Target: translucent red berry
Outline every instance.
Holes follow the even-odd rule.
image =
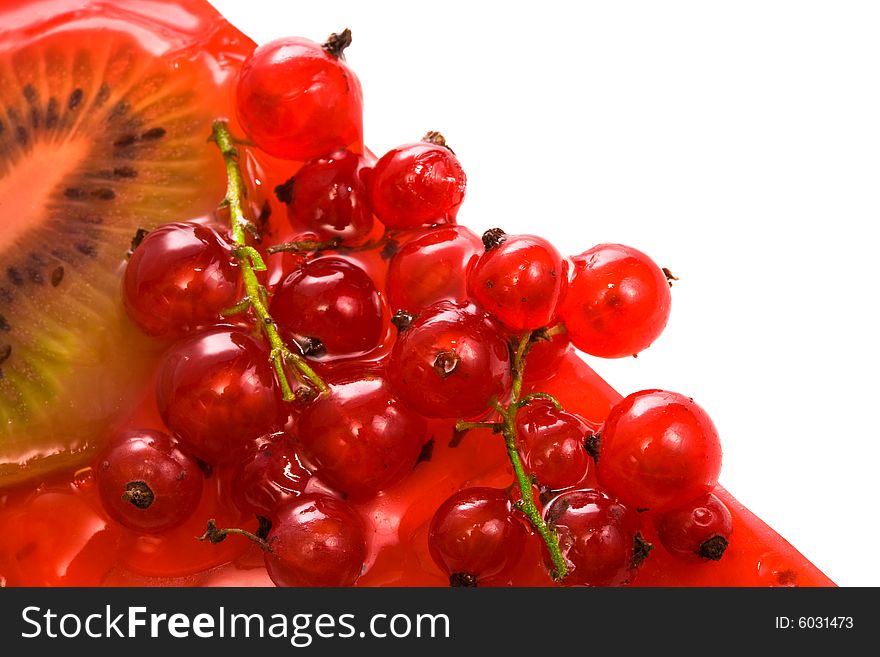
[[[522,553],[528,533],[521,521],[514,517],[510,498],[504,491],[485,487],[474,487],[459,491],[443,502],[433,516],[429,527],[428,546],[433,560],[449,577],[451,586],[476,586],[486,579],[499,575],[516,563]]]
[[[472,306],[443,301],[430,306],[407,328],[400,333],[392,351],[389,367],[389,375],[395,394],[417,412],[427,417],[442,418],[469,418],[485,412],[495,400],[500,400],[508,390],[511,381],[508,345],[495,321]]]
[[[466,272],[468,264],[482,249],[480,238],[467,227],[455,225],[444,225],[431,228],[404,244],[390,260],[387,281],[387,292],[390,307],[394,310],[405,310],[417,315],[433,303],[443,300],[465,302],[468,297],[466,287]]]
[[[573,276],[567,293],[559,312],[572,343],[579,349],[595,356],[614,358],[635,355],[652,344],[662,332],[668,321],[671,305],[671,297],[668,279],[662,270],[645,254],[633,248],[617,244],[601,244],[573,258]]]
[[[364,523],[355,510],[344,501],[323,494],[306,494],[290,500],[279,508],[266,541],[271,551],[265,553],[264,559],[269,576],[276,585],[294,587],[340,587],[353,585],[361,573],[367,554]]]
[[[294,441],[285,433],[278,433],[256,440],[235,466],[231,489],[232,499],[238,509],[244,513],[271,518],[280,504],[303,493],[311,474],[300,462]]]
[[[182,523],[193,514],[202,495],[204,475],[196,460],[181,451],[171,437],[160,431],[144,429],[126,432],[114,438],[98,462],[96,477],[97,488],[103,505],[109,516],[127,528],[146,533],[161,533]]]
[[[585,448],[585,441],[593,432],[585,421],[574,415],[557,409],[549,401],[535,400],[519,410],[516,417],[517,436],[526,465],[541,486],[557,490],[572,487],[582,480],[586,474],[591,460]]]
[[[134,251],[126,267],[123,282],[123,300],[129,316],[145,332],[156,337],[177,338],[200,327],[221,321],[221,312],[239,301],[240,277],[228,244],[212,228],[194,223],[171,223],[159,227],[149,233]]]
[[[286,37],[259,46],[242,65],[237,84],[236,105],[238,118],[247,135],[259,148],[278,158],[305,161],[330,154],[337,150],[354,145],[358,148],[362,138],[362,120],[363,102],[360,82],[341,57],[342,50],[351,42],[348,30],[334,36],[323,45],[299,37]]]
[[[320,241],[338,239],[342,245],[353,246],[361,244],[368,236],[373,226],[373,216],[367,202],[365,184],[363,178],[365,159],[345,149],[325,157],[312,160],[304,165],[294,177],[281,186],[279,196],[287,205],[288,220],[295,231],[312,234]]]
[[[656,524],[661,544],[671,553],[682,558],[694,560],[720,560],[728,546],[733,527],[731,513],[725,504],[714,495],[710,494],[691,501],[682,506],[657,516]]]
[[[493,229],[484,235],[485,250],[468,274],[468,289],[472,299],[511,331],[520,332],[548,326],[556,316],[558,305],[565,291],[566,272],[561,255],[546,239],[532,235],[506,235],[498,229]]]
[[[175,345],[165,357],[159,371],[156,390],[156,400],[160,414],[167,427],[178,437],[187,450],[207,462],[213,464],[235,460],[250,442],[259,437],[282,428],[287,418],[287,410],[282,402],[267,350],[262,342],[239,330],[228,328],[220,328],[191,337]]]
[[[359,267],[341,258],[333,257],[322,257],[311,261],[289,274],[275,289],[269,310],[281,333],[285,338],[298,344],[304,354],[311,357],[360,355],[378,346],[385,334],[382,300],[370,276]]]
[[[532,383],[545,380],[553,376],[558,370],[559,366],[563,359],[571,350],[571,343],[565,330],[555,333],[547,339],[537,339],[529,349],[523,374],[524,383]]]
[[[716,484],[721,465],[721,444],[714,424],[706,412],[690,398],[677,393],[659,390],[646,390],[629,395],[613,407],[600,431],[601,440],[597,471],[600,484],[634,508],[664,511],[677,507],[711,491]]]
[[[427,426],[425,420],[407,407],[393,395],[387,382],[380,376],[355,376],[331,384],[331,392],[310,403],[300,414],[297,424],[297,433],[306,455],[315,468],[315,474],[329,485],[351,497],[370,496],[400,480],[411,471],[427,438]]]
[[[652,547],[641,538],[637,514],[599,491],[589,489],[566,492],[555,498],[545,510],[545,519],[558,533],[561,551],[568,564],[569,572],[562,583],[566,585],[601,586],[620,586],[632,580],[638,567]]]
[[[380,158],[369,177],[369,194],[371,205],[376,216],[389,229],[402,229],[440,223],[454,222],[458,209],[464,198],[466,186],[466,176],[455,154],[447,146],[427,141],[403,145],[390,151]]]

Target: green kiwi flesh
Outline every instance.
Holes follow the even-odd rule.
[[[120,277],[132,238],[138,229],[207,215],[223,195],[223,165],[207,142],[212,120],[229,113],[233,72],[254,45],[210,10],[178,32],[135,2],[81,4],[68,0],[54,3],[56,8],[79,7],[22,30],[0,31],[0,489],[65,467],[70,471],[87,460],[131,410],[149,396],[151,369],[159,345],[138,334],[125,317],[120,298]],[[205,12],[206,3],[176,2],[182,10],[196,5]]]

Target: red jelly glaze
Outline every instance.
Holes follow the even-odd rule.
[[[230,539],[219,544],[188,547],[204,527],[185,525],[176,531],[187,536],[174,550],[171,536],[152,546],[151,559],[141,550],[125,559],[120,530],[102,514],[94,486],[73,487],[64,481],[46,485],[42,494],[26,489],[7,491],[0,499],[0,526],[16,526],[22,531],[0,533],[0,575],[9,585],[74,584],[178,584],[271,585],[259,549],[248,549],[247,542]],[[514,479],[500,437],[487,430],[471,430],[456,447],[449,447],[452,421],[432,421],[428,432],[435,437],[431,460],[418,463],[410,475],[375,498],[353,503],[371,538],[364,572],[355,586],[448,586],[448,579],[429,556],[427,536],[430,519],[445,499],[466,485],[505,487]],[[719,485],[713,491],[732,512],[731,543],[720,562],[684,563],[663,549],[647,514],[643,523],[645,538],[657,546],[639,569],[638,586],[834,586],[833,582],[779,535],[734,499]],[[565,356],[553,378],[540,383],[539,389],[555,395],[566,408],[594,424],[601,424],[613,404],[622,398],[573,353]],[[490,583],[500,585],[545,586],[549,584],[538,541],[529,541],[522,557],[507,575]],[[219,526],[248,526],[244,519],[218,516],[214,494],[207,489],[196,518],[220,517]],[[140,413],[130,421],[147,424],[151,414]],[[234,558],[237,563],[211,572],[210,566],[222,564]],[[581,486],[596,486],[589,475]]]

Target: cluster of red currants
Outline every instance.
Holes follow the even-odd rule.
[[[549,377],[571,345],[596,357],[632,356],[650,345],[664,328],[671,308],[668,275],[639,250],[607,243],[567,259],[542,237],[489,230],[481,238],[454,220],[467,184],[458,159],[437,132],[374,159],[363,147],[361,86],[341,55],[351,36],[346,30],[322,45],[301,39],[284,39],[259,47],[242,67],[238,87],[238,121],[256,148],[291,163],[292,177],[275,190],[298,241],[285,245],[253,241],[263,255],[292,250],[274,284],[261,277],[257,288],[243,277],[244,248],[219,221],[168,224],[149,233],[132,254],[124,275],[123,299],[130,318],[146,333],[172,342],[159,369],[155,398],[165,427],[118,435],[97,464],[97,483],[108,514],[128,528],[155,534],[186,521],[198,505],[206,473],[217,466],[232,469],[231,504],[262,522],[251,538],[263,546],[268,573],[277,585],[352,585],[362,572],[369,549],[365,525],[348,501],[370,498],[407,477],[421,455],[431,420],[450,420],[459,431],[488,427],[504,439],[516,477],[510,490],[476,487],[460,490],[438,508],[429,529],[429,552],[454,585],[474,585],[498,576],[517,561],[527,540],[544,540],[548,571],[564,584],[613,585],[628,582],[651,547],[640,535],[641,513],[650,509],[665,548],[686,558],[720,558],[731,530],[729,512],[712,493],[722,454],[716,431],[706,413],[687,396],[657,390],[635,393],[617,404],[601,427],[592,426],[544,393],[522,394],[523,385]],[[292,402],[282,392],[278,345],[266,338],[270,328],[282,339],[297,386]],[[210,527],[205,537],[215,542],[240,531]],[[599,486],[584,486],[590,473]]]

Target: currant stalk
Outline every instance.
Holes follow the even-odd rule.
[[[525,360],[531,345],[541,333],[540,329],[525,333],[518,340],[513,350],[512,375],[512,387],[507,406],[498,404],[495,409],[502,421],[497,422],[469,422],[459,421],[456,425],[456,431],[464,431],[475,428],[487,428],[502,435],[520,492],[520,498],[515,505],[525,516],[546,545],[553,565],[552,578],[557,581],[563,580],[569,571],[561,551],[557,531],[546,523],[535,503],[532,491],[532,479],[523,464],[519,454],[516,432],[516,415],[520,408],[536,397],[550,400],[557,408],[561,408],[559,402],[548,393],[532,393],[521,398]]]
[[[227,190],[221,206],[228,208],[231,222],[231,236],[237,247],[234,252],[241,268],[246,295],[230,312],[237,313],[251,308],[263,333],[271,345],[271,358],[284,401],[293,401],[296,395],[291,387],[284,365],[292,366],[294,374],[311,393],[325,393],[330,389],[303,358],[289,350],[280,336],[275,323],[268,311],[268,296],[265,288],[259,282],[255,273],[266,270],[266,266],[257,250],[247,244],[246,237],[253,225],[246,217],[243,208],[242,199],[246,194],[246,188],[239,164],[239,155],[226,122],[218,119],[212,126],[212,139],[217,145],[223,158],[227,175]]]

